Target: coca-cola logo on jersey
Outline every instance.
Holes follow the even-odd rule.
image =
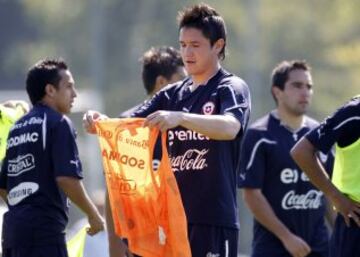
[[[297,209],[295,210],[306,209],[317,209],[320,207],[321,203],[322,192],[315,190],[309,190],[307,193],[303,194],[296,194],[294,190],[292,190],[285,194],[285,195],[282,200],[282,207],[284,210]]]
[[[207,161],[205,157],[209,150],[210,149],[204,149],[200,150],[196,149],[189,149],[182,155],[177,156],[173,157],[170,158],[173,171],[175,172],[180,171],[200,171],[204,169],[208,166]]]

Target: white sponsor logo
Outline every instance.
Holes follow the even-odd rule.
[[[309,180],[305,173],[301,172],[300,176],[299,173],[296,169],[285,168],[285,169],[281,171],[280,175],[280,179],[282,183],[286,184],[297,183],[300,177],[300,179],[305,182]]]
[[[39,185],[37,183],[29,182],[24,182],[22,183],[21,183],[17,186],[11,189],[7,196],[9,204],[13,206],[17,204],[23,200],[24,199],[35,193],[39,189]]]
[[[203,135],[194,131],[190,130],[185,130],[175,131],[169,130],[168,133],[169,145],[172,145],[174,140],[183,141],[193,141],[191,140],[197,141],[210,140],[210,138]]]
[[[310,190],[305,194],[301,194],[297,195],[294,190],[291,190],[283,197],[282,202],[282,208],[286,210],[295,209],[297,210],[302,209],[317,209],[320,207],[321,203],[322,192],[315,190]]]
[[[208,153],[209,149],[198,150],[196,149],[189,149],[182,155],[170,158],[172,167],[174,172],[179,171],[187,171],[192,170],[190,171],[202,170],[208,166],[206,162],[206,158],[204,156]]]
[[[24,127],[26,127],[28,125],[37,125],[42,124],[43,120],[42,118],[38,117],[31,117],[30,119],[26,120],[21,123],[16,123],[12,128],[12,130],[18,129]]]
[[[202,108],[203,113],[206,115],[210,115],[214,112],[215,106],[216,105],[212,102],[208,102],[204,104]]]
[[[35,168],[35,160],[33,155],[31,154],[27,154],[25,155],[21,155],[19,156],[15,159],[9,160],[8,165],[8,176],[13,177],[17,176],[21,174],[34,168]]]
[[[11,148],[11,147],[26,143],[30,142],[33,143],[37,142],[37,141],[39,137],[38,133],[34,132],[33,133],[29,133],[21,134],[22,135],[12,137],[8,139],[7,145],[7,149]]]

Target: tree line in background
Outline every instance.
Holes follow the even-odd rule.
[[[104,97],[107,113],[114,116],[146,97],[141,82],[139,57],[149,46],[168,45],[178,46],[178,34],[176,20],[177,13],[182,7],[200,1],[136,0],[80,0],[76,1],[64,0],[43,1],[39,0],[0,0],[0,22],[1,26],[0,39],[0,89],[23,89],[25,73],[28,67],[35,61],[46,56],[63,56],[69,63],[75,76],[78,88],[94,88]],[[322,119],[354,94],[359,93],[360,71],[360,37],[359,16],[356,10],[360,10],[360,2],[349,0],[286,1],[278,0],[232,0],[220,1],[210,0],[206,2],[215,7],[226,20],[228,32],[228,55],[223,64],[230,71],[244,78],[251,87],[253,103],[253,118],[258,117],[274,106],[270,91],[269,76],[274,65],[284,59],[306,59],[313,68],[315,96],[311,110],[313,116]]]
[[[49,56],[62,56],[67,60],[75,77],[77,89],[95,89],[105,102],[106,113],[113,116],[141,101],[145,98],[145,91],[142,86],[140,71],[142,66],[138,61],[144,51],[151,46],[167,45],[178,46],[178,33],[176,18],[178,12],[183,6],[200,2],[185,0],[75,0],[0,0],[0,95],[2,89],[24,89],[26,71],[36,60]],[[322,119],[355,94],[359,94],[360,75],[360,17],[357,12],[360,8],[360,1],[346,0],[309,0],[299,1],[267,0],[211,0],[204,1],[216,8],[225,19],[228,31],[227,56],[223,66],[230,71],[242,77],[249,84],[252,95],[252,119],[256,119],[275,106],[270,91],[270,74],[275,64],[285,59],[305,59],[312,65],[315,93],[311,110],[311,116]],[[90,157],[89,151],[96,151],[94,138],[79,135],[79,147],[87,174],[85,183],[90,183],[89,188],[103,188],[100,182],[103,178],[100,161]],[[251,219],[244,206],[240,204],[240,250],[247,253],[250,249]],[[81,114],[76,114],[72,117],[81,134]]]

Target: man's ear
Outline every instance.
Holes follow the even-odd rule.
[[[276,100],[278,101],[279,98],[282,91],[279,87],[273,86],[271,87],[271,91]]]
[[[47,84],[45,87],[45,94],[46,96],[53,97],[56,91],[56,88],[51,84]]]
[[[168,81],[164,76],[160,75],[156,77],[155,84],[155,88],[161,89],[164,86],[168,84]]]
[[[223,38],[221,38],[217,40],[214,44],[213,48],[216,50],[217,54],[219,54],[221,52],[225,45],[225,42]]]

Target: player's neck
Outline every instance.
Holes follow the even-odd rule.
[[[275,110],[278,117],[282,124],[286,125],[286,126],[294,131],[296,131],[300,128],[302,127],[304,120],[304,115],[295,115],[288,112],[280,108],[279,108]]]
[[[55,108],[53,102],[50,100],[45,96],[39,103],[55,110]]]
[[[65,113],[63,113],[59,110],[54,102],[46,96],[40,101],[41,104],[46,106],[54,110],[59,113],[63,114]]]
[[[216,65],[214,65],[210,68],[204,72],[200,73],[202,74],[197,74],[191,75],[191,78],[193,82],[193,87],[196,88],[200,85],[204,85],[214,76],[215,76],[221,67],[219,62],[217,62]]]

